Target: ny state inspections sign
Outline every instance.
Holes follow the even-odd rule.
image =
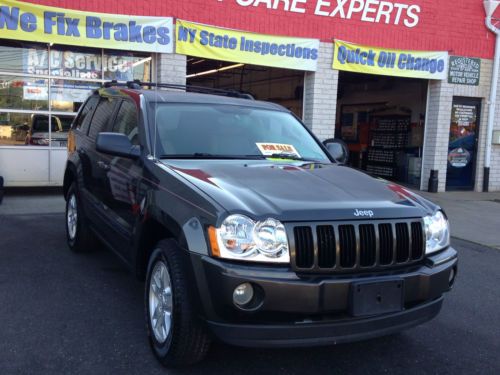
[[[0,0],[0,38],[9,39],[101,48],[148,52],[169,53],[173,52],[173,18],[167,18],[121,15],[94,13],[44,6],[11,0]]]
[[[298,38],[267,35],[222,28],[184,21],[176,19],[176,53],[181,54],[231,62],[309,71],[316,71],[319,54],[319,40],[315,39]]]
[[[335,69],[353,72],[370,74],[416,78],[441,80],[446,79],[448,68],[448,52],[438,51],[408,51],[364,46],[338,40],[334,41],[334,51],[333,68]]]

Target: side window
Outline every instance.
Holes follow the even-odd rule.
[[[81,131],[85,133],[87,132],[88,125],[92,116],[93,111],[99,99],[97,96],[92,96],[85,104],[75,121],[74,128]]]
[[[93,116],[88,135],[90,138],[95,139],[98,133],[109,130],[108,124],[113,113],[114,107],[115,102],[107,98],[101,98]]]
[[[133,145],[139,145],[138,122],[138,117],[136,105],[132,102],[126,100],[122,102],[122,103],[116,118],[116,120],[112,131],[115,132],[125,134],[130,140]]]

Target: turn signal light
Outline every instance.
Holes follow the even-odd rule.
[[[209,239],[209,241],[212,253],[213,256],[220,257],[220,250],[217,241],[217,236],[215,227],[210,226],[208,229]]]

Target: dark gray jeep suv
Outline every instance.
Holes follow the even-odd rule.
[[[69,154],[64,180],[67,240],[73,251],[88,251],[99,240],[124,260],[145,284],[144,301],[147,330],[154,353],[165,366],[179,366],[203,359],[213,338],[239,346],[276,347],[335,344],[389,334],[430,320],[440,312],[444,293],[451,288],[456,275],[457,253],[451,248],[448,220],[439,207],[398,185],[372,177],[343,165],[346,155],[345,146],[332,139],[323,144],[290,112],[279,105],[253,100],[249,95],[228,91],[150,84],[155,90],[145,90],[137,81],[123,86],[109,85],[95,92],[82,107],[72,126],[68,141]]]

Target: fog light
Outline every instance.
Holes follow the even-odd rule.
[[[252,299],[254,295],[254,291],[252,285],[249,283],[243,283],[236,287],[233,293],[233,301],[236,305],[240,306],[244,306],[248,304]]]

